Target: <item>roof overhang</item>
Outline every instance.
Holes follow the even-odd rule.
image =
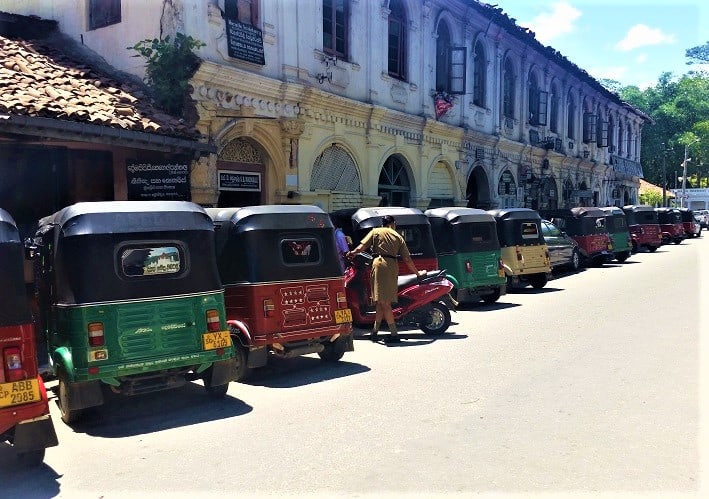
[[[199,155],[216,154],[217,150],[216,146],[202,142],[152,133],[128,130],[78,122],[38,117],[31,117],[22,115],[0,114],[0,134],[4,133],[59,140],[96,143],[123,147],[144,149],[165,152]]]

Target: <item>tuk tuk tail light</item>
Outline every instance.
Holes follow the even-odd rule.
[[[99,346],[103,346],[105,342],[104,331],[104,327],[103,323],[99,322],[93,322],[88,324],[88,340],[89,346],[95,347]]]
[[[5,377],[7,381],[17,381],[23,379],[24,375],[22,367],[22,363],[20,349],[16,347],[5,348],[3,352],[3,361],[5,372]]]
[[[275,313],[275,307],[274,303],[272,299],[264,299],[263,302],[263,307],[264,317],[274,317]]]
[[[343,290],[342,292],[337,292],[337,302],[338,308],[342,309],[347,308],[347,305],[346,294]]]
[[[215,332],[220,330],[220,319],[218,311],[215,309],[210,309],[206,311],[206,318],[207,328],[209,332]]]
[[[473,268],[471,262],[468,260],[466,260],[465,263],[465,269],[467,273],[471,273],[473,272]]]

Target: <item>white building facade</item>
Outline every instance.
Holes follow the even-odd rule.
[[[532,33],[516,25],[502,10],[473,0],[174,0],[150,1],[0,0],[0,10],[58,20],[61,31],[81,41],[118,69],[143,78],[145,61],[128,48],[140,40],[185,34],[206,43],[196,51],[202,62],[190,81],[194,118],[205,139],[217,147],[218,154],[195,160],[190,177],[192,201],[211,206],[236,206],[273,203],[316,204],[329,211],[346,207],[392,205],[424,208],[441,206],[558,208],[636,204],[642,169],[640,162],[641,130],[649,118],[622,101],[556,51],[537,42]]]

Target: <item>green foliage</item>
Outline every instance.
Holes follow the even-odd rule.
[[[640,204],[644,205],[655,206],[662,206],[663,197],[661,193],[652,191],[647,191],[649,192],[644,192],[640,194],[639,199]]]
[[[691,71],[678,79],[672,77],[671,73],[663,73],[655,86],[641,91],[635,86],[622,88],[619,94],[621,98],[649,116],[653,122],[643,126],[641,158],[645,179],[656,185],[663,185],[662,172],[665,163],[665,180],[670,181],[678,169],[681,173],[684,159],[685,145],[691,144],[688,148],[688,157],[692,158],[688,165],[688,180],[693,175],[709,176],[709,75]]]
[[[145,39],[126,49],[138,52],[134,57],[143,57],[146,61],[146,82],[154,92],[157,105],[169,113],[178,116],[182,114],[184,100],[188,86],[188,81],[199,65],[199,59],[192,51],[206,45],[202,42],[178,32],[172,41],[169,35],[163,39]]]

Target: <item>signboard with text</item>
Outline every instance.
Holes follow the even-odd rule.
[[[232,171],[228,170],[218,170],[218,176],[219,190],[232,191],[244,191],[261,192],[261,174],[256,172]]]
[[[126,171],[128,200],[176,200],[191,201],[188,164],[154,164],[142,163],[140,164],[128,164]]]
[[[263,38],[261,30],[251,25],[242,23],[234,19],[226,19],[227,37],[228,53],[229,57],[235,58],[256,64],[265,65]]]

